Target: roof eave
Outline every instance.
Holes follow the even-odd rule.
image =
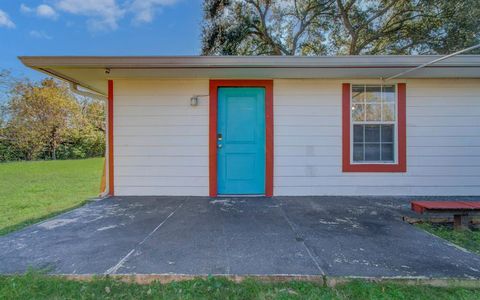
[[[135,68],[139,69],[146,68],[337,68],[378,67],[401,67],[405,68],[412,67],[425,63],[440,57],[436,56],[314,56],[208,56],[20,56],[19,59],[28,67],[87,68],[119,68],[128,69]],[[437,67],[480,67],[480,55],[462,55],[437,63]]]

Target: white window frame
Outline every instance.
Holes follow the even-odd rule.
[[[394,165],[398,164],[398,137],[399,133],[398,118],[398,84],[386,84],[364,83],[350,83],[350,104],[349,108],[350,128],[350,164],[355,165],[368,165],[372,164],[387,165]],[[394,125],[393,154],[394,161],[354,161],[353,157],[354,155],[354,125],[370,125],[368,124],[377,125]],[[372,86],[381,86],[381,110],[383,114],[383,86],[394,86],[395,112],[395,121],[361,121],[363,122],[354,121],[352,117],[353,97],[353,86],[358,86],[361,85],[365,87]],[[366,114],[366,105],[364,113]],[[364,149],[364,156],[365,154],[365,147]]]

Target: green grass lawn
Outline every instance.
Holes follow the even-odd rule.
[[[0,164],[0,235],[13,231],[61,212],[83,204],[87,199],[98,195],[103,165],[103,158],[93,158],[95,159],[55,161],[17,162]]]
[[[416,226],[444,239],[462,247],[478,254],[480,254],[480,230],[470,230],[456,231],[450,226],[441,225],[426,223],[421,223],[416,225]]]
[[[301,282],[274,283],[263,283],[252,280],[247,280],[240,283],[235,283],[223,278],[200,279],[166,284],[153,283],[148,285],[141,285],[130,283],[124,283],[116,280],[101,278],[88,282],[72,281],[56,277],[50,277],[32,273],[22,276],[0,277],[0,299],[223,299],[379,299],[480,299],[480,290],[460,288],[439,288],[424,286],[411,286],[396,284],[382,284],[357,281],[332,288],[325,287],[318,284]]]

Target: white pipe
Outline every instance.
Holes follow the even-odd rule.
[[[81,96],[88,97],[100,100],[106,100],[107,98],[107,97],[103,95],[98,93],[94,93],[86,91],[81,90],[78,88],[78,84],[74,83],[70,83],[70,88],[72,91],[72,92]]]
[[[108,186],[106,186],[105,191],[98,196],[101,200],[102,199],[106,198],[110,196]]]
[[[390,77],[389,77],[383,80],[387,81],[401,76],[417,70],[438,62],[449,58],[460,54],[466,52],[479,48],[480,48],[480,44],[478,44],[462,50],[456,52],[439,58],[429,62],[423,64],[411,69],[405,71]]]
[[[109,125],[109,115],[108,102],[108,98],[105,98],[104,106],[105,116],[105,125],[106,123],[105,130],[105,165],[104,163],[105,171],[104,169],[105,175],[105,191],[100,195],[103,198],[110,196],[110,180],[113,180],[110,178],[109,165],[110,167],[109,150],[111,146],[110,144],[109,146],[109,133],[111,129]]]

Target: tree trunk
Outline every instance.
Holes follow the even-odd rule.
[[[356,55],[360,54],[357,52],[359,52],[357,48],[357,35],[353,35],[355,36],[352,36],[351,43],[349,47],[349,55]]]
[[[57,143],[57,137],[58,131],[56,127],[54,129],[53,127],[52,133],[51,148],[52,160],[56,160],[56,150],[58,146]]]

